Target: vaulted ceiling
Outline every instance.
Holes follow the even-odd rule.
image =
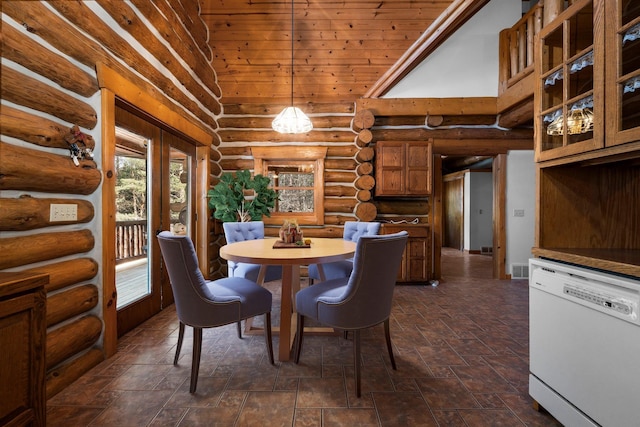
[[[449,31],[455,30],[470,14],[489,0],[295,0],[293,5],[294,75],[293,95],[295,103],[353,101],[366,95],[404,55],[409,63],[419,61],[421,56],[411,51],[416,42],[428,34],[433,46],[442,42],[446,35],[432,28],[448,20]],[[222,102],[226,104],[245,103],[289,103],[291,94],[291,49],[292,3],[287,0],[199,0],[202,17],[210,32],[210,42],[213,52],[213,64],[223,96]],[[454,16],[452,9],[465,7],[467,15]]]

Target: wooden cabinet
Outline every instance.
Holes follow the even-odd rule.
[[[22,273],[0,273],[0,348],[2,352],[2,360],[0,367],[0,426],[45,426],[46,395],[45,382],[45,335],[46,331],[45,316],[46,296],[44,287],[48,282],[48,276]]]
[[[636,0],[577,0],[540,31],[535,60],[536,80],[535,98],[536,161],[546,161],[581,155],[592,152],[591,157],[618,155],[622,152],[638,150],[635,146],[615,147],[624,144],[640,141],[640,6]],[[609,151],[593,152],[605,149]]]
[[[397,280],[398,283],[426,283],[431,277],[431,260],[432,256],[430,231],[428,227],[424,225],[400,224],[383,224],[381,234],[390,234],[405,230],[409,233],[409,238],[403,256]]]
[[[606,94],[605,98],[606,118],[606,146],[612,146],[640,140],[640,3],[636,0],[612,0],[606,2],[606,26],[605,30],[606,50]]]
[[[604,36],[603,31],[604,3],[600,1],[586,0],[578,0],[540,31],[535,60],[536,78],[535,106],[536,148],[536,160],[541,161],[597,149],[603,146],[604,100]]]
[[[376,145],[376,152],[375,169],[376,183],[375,192],[376,196],[405,197],[423,197],[431,194],[432,184],[432,141],[378,141]]]
[[[532,250],[535,255],[632,276],[640,277],[640,117],[640,3],[636,0],[576,0],[541,32],[536,65],[536,125],[537,189],[538,193],[536,247]],[[545,116],[559,110],[566,120],[572,108],[579,103],[586,108],[588,98],[593,100],[593,129],[587,133],[551,135],[547,131],[550,123]],[[555,85],[544,87],[546,80],[555,81]],[[593,53],[593,62],[582,59]],[[562,70],[560,77],[554,74]]]

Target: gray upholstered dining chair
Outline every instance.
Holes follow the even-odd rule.
[[[243,241],[255,239],[262,239],[265,237],[264,230],[264,222],[260,221],[250,221],[248,222],[227,222],[223,223],[223,227],[226,241],[228,244]],[[261,266],[256,264],[228,261],[228,277],[242,277],[257,282],[259,271]],[[266,282],[274,280],[278,280],[282,278],[282,267],[275,265],[266,266],[266,272],[264,280]],[[261,285],[264,283],[257,283]]]
[[[269,362],[274,365],[271,324],[272,294],[264,288],[249,280],[240,277],[219,279],[212,281],[205,280],[199,268],[195,250],[191,239],[187,236],[174,234],[168,231],[162,231],[157,237],[173,291],[179,324],[179,336],[173,365],[177,364],[183,341],[185,325],[191,326],[194,330],[190,393],[196,392],[202,342],[202,329],[216,327],[239,322],[244,319],[264,314],[264,328]]]
[[[363,236],[358,240],[354,257],[352,274],[348,277],[329,280],[315,284],[299,291],[296,295],[297,325],[297,334],[294,358],[295,363],[299,362],[302,346],[305,317],[317,321],[321,324],[345,331],[354,331],[353,340],[356,394],[359,398],[361,394],[360,367],[360,330],[384,323],[385,338],[392,368],[396,370],[389,329],[389,321],[395,284],[402,257],[408,238],[406,230],[394,234],[374,236]]]
[[[355,242],[362,236],[378,235],[381,226],[380,222],[349,221],[344,222],[343,239]],[[353,258],[322,264],[325,280],[329,280],[339,278],[349,277],[353,268]],[[317,264],[313,264],[308,266],[308,276],[312,283],[321,279],[319,273]]]

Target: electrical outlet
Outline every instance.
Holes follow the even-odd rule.
[[[514,209],[513,214],[514,217],[523,217],[525,216],[525,212],[524,209]]]
[[[77,221],[77,204],[50,204],[50,222],[62,222]]]

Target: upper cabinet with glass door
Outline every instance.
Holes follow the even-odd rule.
[[[612,146],[640,140],[640,0],[608,0],[606,4],[606,24],[607,78],[606,82],[608,94],[606,98],[607,118],[607,133],[606,146]]]
[[[604,117],[604,41],[603,2],[596,0],[579,0],[574,2],[553,21],[544,27],[540,32],[535,61],[536,73],[538,77],[535,100],[536,108],[535,124],[536,128],[536,160],[541,161],[581,153],[603,147]]]

